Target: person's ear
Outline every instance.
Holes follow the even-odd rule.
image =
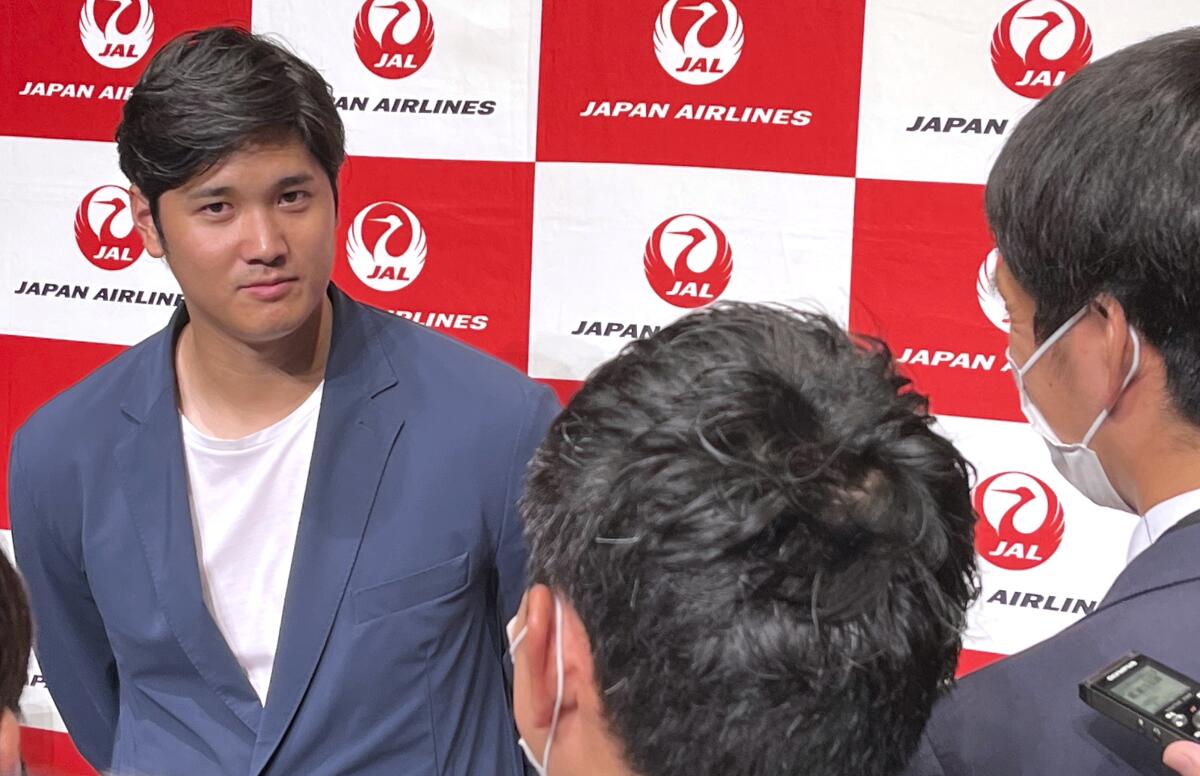
[[[3,709],[0,713],[0,776],[17,776],[20,772],[20,729],[18,721],[14,713],[9,709]]]
[[[155,223],[149,201],[136,185],[130,188],[130,197],[133,223],[139,234],[146,250],[150,255],[156,258],[162,258],[165,253],[164,243]]]
[[[528,668],[529,710],[532,715],[531,723],[538,729],[548,729],[552,721],[558,685],[555,643],[555,630],[556,626],[554,596],[547,586],[539,584],[532,587],[526,592],[524,626],[528,629],[520,647]]]
[[[1123,383],[1133,365],[1134,351],[1134,342],[1123,306],[1111,294],[1102,294],[1092,304],[1103,319],[1105,340],[1104,351],[1108,377],[1106,388],[1106,395],[1109,399],[1109,403],[1115,402],[1122,390]]]
[[[574,608],[565,598],[559,597],[560,606],[556,612],[555,595],[546,585],[535,585],[526,594],[525,624],[529,631],[520,649],[526,650],[530,677],[531,721],[537,728],[548,730],[553,720],[555,703],[559,693],[560,668],[557,656],[557,629],[561,626],[562,652],[563,659],[561,668],[562,696],[560,719],[576,710],[580,703],[595,706],[594,669],[588,633]]]

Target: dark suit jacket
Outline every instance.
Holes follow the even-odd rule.
[[[1168,532],[1131,562],[1093,613],[1048,640],[968,676],[935,710],[919,750],[907,772],[911,776],[1056,776],[1076,773],[1091,776],[1120,776],[1173,773],[1161,765],[1161,748],[1106,718],[1079,700],[1078,683],[1129,651],[1140,651],[1193,677],[1200,678],[1200,525],[1198,513]]]
[[[331,287],[334,328],[316,437],[267,703],[264,709],[203,603],[188,496],[173,365],[173,342],[187,315],[181,309],[167,328],[112,361],[38,411],[14,436],[10,473],[11,519],[17,560],[28,584],[37,623],[37,651],[48,687],[80,751],[99,769],[148,774],[401,774],[405,776],[523,774],[504,677],[505,621],[514,614],[524,587],[525,548],[515,507],[527,461],[559,407],[553,394],[506,365],[415,324],[360,305]]]

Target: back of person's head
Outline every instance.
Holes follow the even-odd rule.
[[[999,156],[986,185],[987,215],[1006,268],[1035,303],[1034,330],[1036,341],[1043,341],[1097,295],[1109,294],[1119,302],[1129,323],[1163,356],[1170,397],[1185,420],[1200,424],[1200,207],[1200,26],[1148,39],[1090,64],[1050,93],[1020,121]]]
[[[541,758],[556,691],[553,599],[562,607],[565,689],[548,769],[556,776],[610,772],[580,764],[579,750],[597,751],[597,743],[572,744],[570,739],[603,735],[629,772],[643,776],[834,775],[895,774],[912,752],[937,696],[953,677],[966,608],[976,592],[968,465],[950,442],[933,431],[925,399],[911,390],[881,343],[852,337],[824,316],[763,305],[726,303],[695,313],[630,346],[594,372],[555,423],[532,461],[523,508],[530,549],[528,593],[514,625],[528,630],[515,654],[517,721],[535,756]]]
[[[126,103],[116,138],[121,170],[147,200],[157,223],[159,198],[164,192],[177,188],[250,143],[296,137],[307,147],[329,178],[336,201],[338,172],[345,158],[344,129],[328,84],[312,66],[270,39],[233,27],[214,27],[176,37],[154,55]]]
[[[19,772],[19,733],[18,718],[20,697],[26,683],[32,636],[31,616],[22,582],[4,553],[0,551],[0,776],[6,776]]]

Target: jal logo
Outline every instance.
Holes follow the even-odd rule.
[[[1010,90],[1022,96],[1035,99],[1043,97],[1090,61],[1093,51],[1092,34],[1082,14],[1066,0],[1024,0],[1009,9],[995,28],[991,48],[992,64],[998,77]]]
[[[743,23],[734,4],[729,0],[708,0],[680,5],[678,0],[667,0],[655,24],[653,40],[656,55],[663,69],[675,79],[689,85],[704,85],[716,82],[729,73],[739,60],[744,42]]]
[[[365,0],[357,17],[354,33],[355,48],[362,63],[377,76],[392,79],[404,78],[414,74],[426,63],[432,51],[434,39],[433,19],[424,0]]]
[[[664,300],[673,305],[684,308],[697,308],[712,302],[722,294],[728,285],[732,271],[732,251],[724,233],[709,219],[693,214],[680,214],[667,219],[656,227],[646,245],[644,256],[644,267],[647,279],[654,291]]]
[[[996,285],[996,272],[999,261],[999,252],[993,248],[981,264],[979,270],[976,284],[977,300],[981,310],[990,322],[998,329],[1005,333],[1009,332],[1011,323],[1005,302]]]
[[[1054,555],[1061,543],[1065,525],[1063,507],[1056,493],[1039,478],[1025,472],[1009,471],[993,475],[979,484],[974,491],[973,504],[978,516],[975,537],[976,548],[980,556],[997,567],[1010,570],[1026,570],[1040,565]]]
[[[95,266],[105,270],[120,270],[131,266],[143,254],[143,243],[133,224],[129,190],[115,185],[105,185],[94,189],[86,195],[77,209],[75,219],[75,235],[77,244],[83,256]]]
[[[411,284],[420,274],[424,266],[427,253],[427,240],[425,232],[417,216],[402,204],[390,201],[381,201],[368,206],[357,214],[348,233],[346,247],[349,264],[357,276],[368,286],[376,290],[388,292],[401,290]]]
[[[82,45],[92,59],[102,66],[114,69],[122,69],[132,66],[143,58],[150,48],[155,31],[154,14],[147,0],[85,0],[80,13],[79,29]]]

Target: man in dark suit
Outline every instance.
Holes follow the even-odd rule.
[[[1129,650],[1141,651],[1195,677],[1200,677],[1196,608],[1200,593],[1200,91],[1200,27],[1149,39],[1089,65],[1035,106],[1016,128],[991,172],[986,194],[987,214],[1003,259],[995,277],[1012,319],[1009,356],[1026,416],[1045,438],[1058,470],[1093,501],[1142,515],[1129,547],[1129,563],[1093,613],[1053,638],[968,677],[935,711],[911,774],[1002,776],[1057,774],[1108,775],[1164,772],[1158,747],[1105,718],[1078,700],[1077,683]]]
[[[344,156],[344,133],[328,86],[312,67],[270,41],[230,28],[215,28],[176,39],[154,57],[126,105],[117,140],[122,168],[133,184],[133,219],[151,256],[164,257],[187,298],[168,326],[44,406],[14,436],[10,473],[11,519],[18,562],[27,579],[38,627],[38,655],[49,689],[79,749],[97,769],[150,774],[404,774],[408,776],[516,776],[524,771],[507,697],[504,626],[523,592],[525,554],[516,506],[527,460],[558,409],[553,394],[507,366],[417,325],[356,303],[330,284],[335,241],[337,172]]]

